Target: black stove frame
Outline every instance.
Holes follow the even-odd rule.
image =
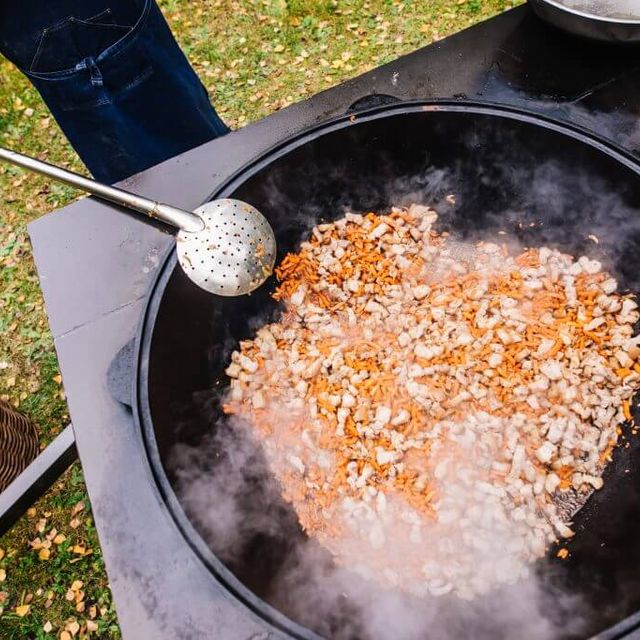
[[[262,640],[283,636],[234,599],[217,584],[187,544],[167,512],[148,465],[142,441],[128,409],[114,399],[113,387],[107,385],[108,370],[117,353],[134,337],[154,271],[171,245],[171,239],[153,227],[127,217],[92,199],[84,199],[36,221],[28,227],[62,372],[73,423],[0,497],[0,532],[5,531],[27,506],[46,489],[79,453],[124,637],[152,639],[209,637]],[[637,50],[594,43],[571,37],[540,22],[527,7],[520,7],[332,88],[229,135],[188,152],[122,182],[127,189],[186,208],[196,207],[240,168],[287,136],[335,116],[392,99],[457,99],[510,105],[584,128],[608,140],[640,160],[640,54]],[[640,637],[640,613],[597,637],[603,640]],[[130,381],[122,378],[120,391],[126,395]],[[96,291],[94,281],[110,283]]]

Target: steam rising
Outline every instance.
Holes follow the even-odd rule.
[[[218,431],[196,448],[178,447],[174,459],[181,501],[213,550],[232,571],[262,598],[320,636],[340,640],[384,640],[391,638],[406,640],[456,640],[460,638],[552,640],[579,632],[584,623],[579,599],[566,594],[532,574],[528,578],[467,602],[454,596],[418,598],[398,591],[386,590],[346,568],[334,565],[329,554],[315,542],[302,536],[296,524],[295,516],[280,498],[278,488],[268,470],[258,444],[252,438],[248,426],[232,418],[231,424],[220,424]],[[516,538],[508,529],[497,527],[490,538],[480,532],[480,539],[493,545],[478,550],[478,579],[490,579],[494,572],[493,562],[500,563],[506,547]],[[252,554],[251,546],[265,538],[271,546],[272,558],[268,560]],[[379,553],[403,555],[403,547],[390,537]],[[455,554],[456,539],[451,539],[451,547]]]
[[[220,418],[198,447],[176,446],[172,463],[182,504],[218,557],[258,595],[296,621],[326,638],[373,640],[396,638],[400,640],[473,638],[547,640],[575,636],[589,626],[584,603],[555,585],[554,571],[545,560],[528,573],[523,567],[503,566],[505,551],[520,536],[501,519],[481,511],[470,518],[479,535],[474,563],[479,580],[491,583],[494,572],[507,571],[520,580],[468,602],[452,595],[419,597],[384,589],[347,568],[335,566],[327,552],[301,533],[293,511],[283,500],[260,447],[248,426],[236,419]],[[640,274],[629,267],[629,259],[640,242],[640,219],[632,198],[576,165],[574,172],[554,161],[514,165],[497,156],[491,168],[478,161],[471,187],[469,165],[427,169],[406,177],[360,182],[357,190],[351,189],[352,201],[404,205],[418,201],[436,207],[442,223],[465,241],[506,240],[520,246],[551,246],[576,255],[585,254],[598,259],[630,290],[640,289]],[[324,211],[313,200],[308,209],[292,212],[290,225],[302,239]],[[448,490],[469,514],[477,504],[471,487],[452,478]],[[263,188],[268,197],[267,210],[288,206],[277,175]],[[400,536],[390,534],[378,553],[397,556],[400,562],[411,562]],[[455,557],[461,543],[453,537],[433,541],[426,535],[424,544]],[[335,166],[308,179],[318,191],[342,173],[343,167]],[[463,462],[473,483],[483,475],[471,456]],[[250,322],[256,329],[267,320],[257,317]],[[254,552],[267,547],[271,550],[268,558]],[[457,195],[455,204],[446,198],[451,192]],[[496,195],[495,202],[485,200],[488,193]],[[395,176],[389,160],[388,176]],[[345,210],[354,202],[342,201]],[[498,193],[494,185],[504,185]]]

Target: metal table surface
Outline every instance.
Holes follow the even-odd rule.
[[[107,370],[116,353],[134,336],[148,289],[161,256],[170,247],[172,239],[155,228],[125,216],[92,199],[84,199],[31,223],[29,230],[51,328],[54,335],[79,451],[123,635],[128,639],[221,638],[275,638],[280,636],[220,588],[184,540],[165,508],[152,478],[142,444],[128,409],[114,400],[107,387]],[[527,7],[520,7],[310,98],[229,135],[201,146],[123,182],[127,189],[189,209],[199,204],[229,175],[280,140],[322,120],[344,113],[354,102],[373,93],[403,98],[462,98],[520,106],[588,127],[640,156],[640,56],[637,50],[617,49],[573,39],[539,22]]]

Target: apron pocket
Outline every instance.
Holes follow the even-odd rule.
[[[71,68],[81,61],[87,58],[96,58],[104,51],[130,32],[133,27],[129,25],[116,25],[110,9],[106,10],[88,19],[80,19],[73,17],[69,17],[43,30],[29,70],[35,73],[49,73]]]

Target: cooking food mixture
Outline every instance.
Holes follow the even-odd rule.
[[[555,540],[572,537],[571,517],[603,483],[601,475],[619,439],[621,422],[631,420],[630,401],[640,382],[640,336],[633,337],[633,326],[639,316],[635,300],[617,293],[617,283],[594,259],[572,257],[544,247],[517,252],[495,244],[463,245],[434,230],[437,214],[428,207],[416,205],[384,215],[348,213],[334,223],[318,225],[298,253],[286,256],[276,271],[280,284],[275,294],[287,307],[279,321],[261,328],[253,339],[242,342],[227,370],[232,382],[225,410],[244,419],[259,436],[271,468],[306,532],[331,551],[336,561],[387,586],[401,588],[418,595],[454,593],[466,599],[526,576],[530,566]]]

